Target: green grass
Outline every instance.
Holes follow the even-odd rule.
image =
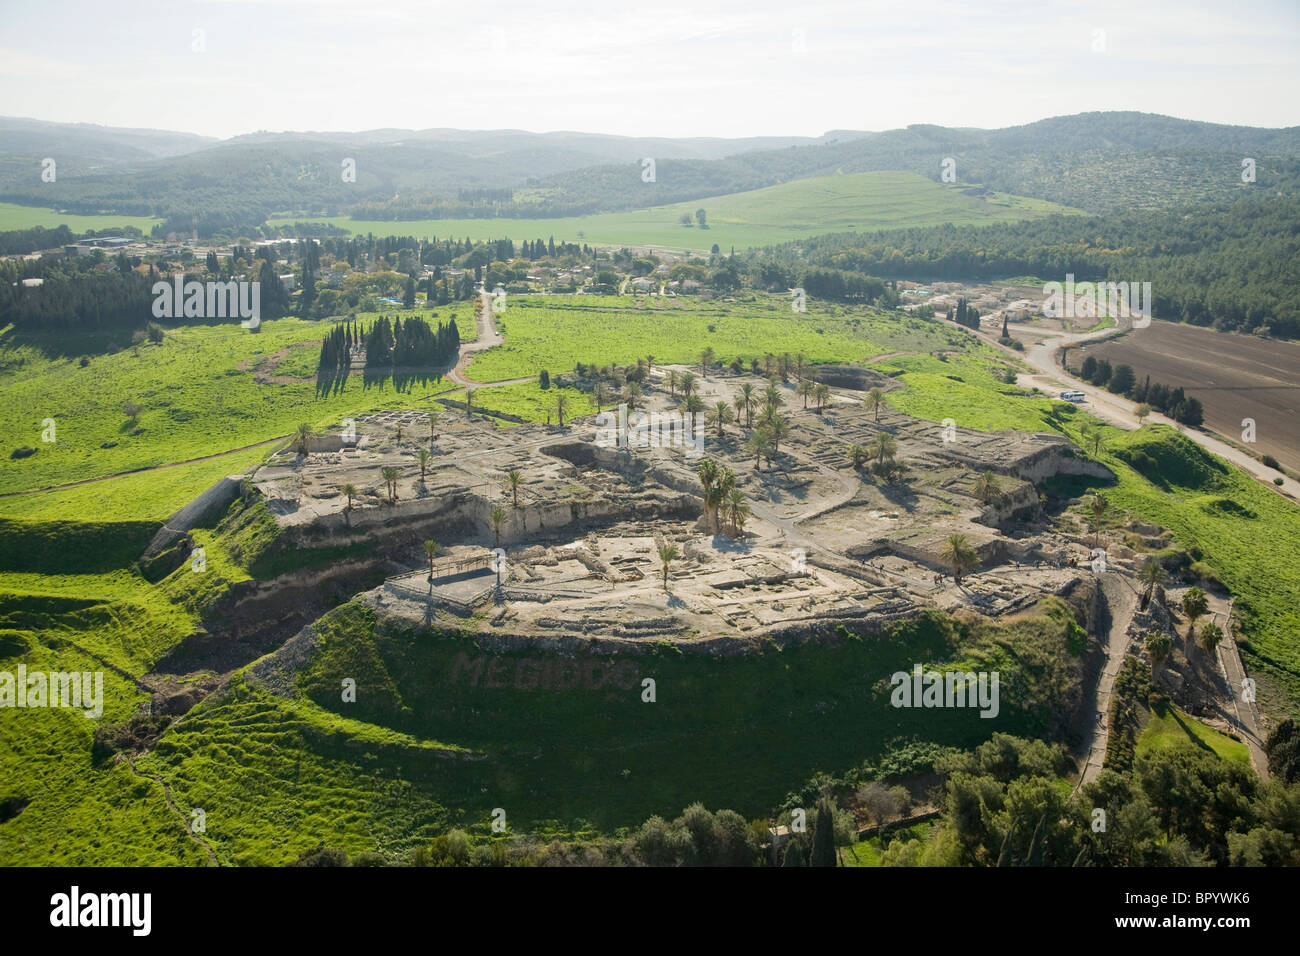
[[[802,179],[766,188],[633,211],[578,217],[525,219],[458,219],[407,221],[355,221],[343,216],[322,220],[358,234],[385,236],[451,236],[484,239],[509,237],[518,240],[552,236],[602,245],[645,245],[707,253],[714,243],[724,251],[776,244],[828,232],[880,230],[950,224],[975,225],[1011,220],[1023,220],[1073,210],[1049,202],[997,193],[988,200],[978,199],[914,173],[890,171]],[[685,226],[678,221],[683,212],[692,216],[701,207],[707,211],[708,230]]]
[[[563,393],[566,399],[565,422],[577,417],[594,414],[595,410],[590,404],[588,394],[574,388],[559,388],[554,385],[544,390],[535,381],[504,386],[478,388],[475,392],[473,402],[475,408],[483,408],[514,415],[535,422],[549,421],[558,424],[556,405],[558,395]],[[464,401],[464,395],[462,390],[449,397]],[[510,423],[502,421],[502,425],[508,427]],[[459,414],[453,410],[447,414]]]
[[[761,358],[767,352],[801,354],[810,362],[860,361],[889,351],[971,347],[960,331],[942,324],[861,307],[809,302],[807,313],[792,313],[788,297],[749,295],[732,302],[713,302],[690,298],[559,296],[512,297],[498,324],[505,327],[506,345],[475,356],[467,371],[471,378],[485,382],[535,376],[544,368],[553,375],[573,369],[578,361],[590,364],[632,364],[639,358],[654,355],[656,364],[697,363],[704,347],[713,347],[718,360]]]
[[[314,357],[329,324],[287,318],[263,323],[261,332],[254,335],[236,325],[184,325],[168,330],[165,341],[92,356],[84,369],[74,357],[46,356],[41,342],[17,341],[11,333],[0,338],[0,398],[11,417],[10,446],[0,458],[0,493],[40,489],[81,480],[210,456],[289,434],[300,421],[322,428],[339,423],[342,418],[381,408],[412,407],[451,386],[444,378],[397,393],[391,382],[367,387],[354,376],[342,392],[319,398],[314,382],[258,385],[253,378],[259,369],[273,370],[271,356],[281,349],[298,348]],[[129,511],[169,514],[189,499],[185,496],[211,476],[233,472],[251,460],[244,456],[155,486],[147,482],[137,486],[151,500]],[[55,443],[42,442],[43,421],[53,418],[56,425]],[[9,511],[16,498],[0,498],[0,514],[24,513],[26,502]],[[33,456],[14,460],[8,453],[22,444],[38,449]],[[134,422],[128,422],[122,410],[128,400],[143,408]],[[88,506],[88,492],[73,499]]]
[[[193,616],[171,603],[136,575],[116,571],[97,574],[38,574],[0,573],[0,632],[21,632],[22,648],[6,643],[0,654],[0,669],[13,671],[20,661],[30,670],[103,672],[103,716],[98,722],[77,711],[57,708],[0,710],[0,798],[13,795],[31,802],[21,813],[0,826],[0,865],[198,865],[203,857],[164,802],[160,785],[135,778],[124,764],[95,764],[90,757],[95,724],[122,722],[150,698],[104,662],[134,674],[146,673],[159,657],[194,628]],[[66,547],[84,546],[86,541],[68,538]]]
[[[116,215],[77,215],[46,208],[19,205],[0,202],[0,231],[28,229],[38,226],[52,228],[66,224],[72,232],[79,234],[90,231],[129,226],[137,228],[146,236],[150,234],[153,227],[162,220],[156,218]]]
[[[1153,714],[1137,742],[1137,753],[1167,751],[1188,743],[1211,751],[1223,759],[1248,765],[1250,761],[1249,750],[1245,743],[1227,736],[1199,721],[1175,707],[1170,706],[1159,712]]]
[[[994,377],[993,370],[1005,367],[1005,358],[981,345],[977,353],[949,357],[947,361],[928,355],[900,356],[872,364],[877,370],[893,375],[906,386],[905,390],[887,393],[888,404],[906,414],[937,422],[951,418],[957,426],[989,431],[1008,429],[1035,432],[1051,430],[1053,408],[1060,404],[1042,395],[1022,395],[1017,386],[1004,384]]]
[[[1099,487],[1113,506],[1172,530],[1177,544],[1201,559],[1236,597],[1235,608],[1242,618],[1244,635],[1238,642],[1250,674],[1273,687],[1274,696],[1263,701],[1271,709],[1293,711],[1300,703],[1300,578],[1300,564],[1282,557],[1291,554],[1300,535],[1300,508],[1165,425],[1149,425],[1131,432],[1103,426],[1106,441],[1099,459],[1117,475],[1117,482],[1074,482],[1071,491]],[[1092,418],[1081,413],[1064,428],[1077,439],[1079,427]]]
[[[226,475],[244,473],[262,461],[275,446],[265,446],[210,460],[112,478],[66,489],[31,493],[0,499],[0,513],[14,517],[48,520],[85,516],[107,521],[162,521]]]
[[[924,841],[929,839],[935,825],[934,821],[926,820],[904,827],[891,827],[887,830],[885,843],[879,836],[874,836],[842,848],[844,865],[851,867],[878,867],[882,865],[882,856],[886,847],[899,842]]]

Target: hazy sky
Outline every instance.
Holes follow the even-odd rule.
[[[799,4],[741,0],[513,0],[446,3],[441,0],[0,0],[0,115],[182,130],[222,137],[260,129],[512,128],[677,136],[816,135],[831,129],[890,129],[917,123],[996,128],[1081,111],[1134,109],[1208,121],[1274,127],[1300,124],[1300,1],[1181,2],[1032,0],[874,0]]]

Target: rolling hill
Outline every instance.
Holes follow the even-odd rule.
[[[343,217],[327,219],[330,224],[362,234],[471,237],[475,239],[563,237],[601,245],[645,245],[677,250],[706,251],[715,243],[725,252],[733,246],[738,250],[805,238],[829,231],[870,231],[946,224],[972,225],[1023,220],[1073,210],[1044,201],[935,183],[914,172],[861,172],[812,178],[753,190],[623,212],[573,217],[444,219],[416,221],[358,221]],[[704,207],[709,228],[703,231],[694,225],[694,212]],[[691,218],[690,228],[679,221],[683,214]]]

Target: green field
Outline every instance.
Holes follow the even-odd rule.
[[[319,398],[314,381],[257,384],[258,371],[295,377],[314,372],[319,343],[329,324],[288,318],[264,322],[256,335],[236,325],[181,325],[168,330],[163,343],[129,346],[114,353],[90,355],[84,368],[77,357],[54,354],[43,341],[0,336],[0,400],[11,414],[10,446],[0,458],[0,494],[37,489],[216,455],[291,433],[300,421],[326,428],[348,415],[379,409],[415,405],[451,387],[447,381],[431,379],[399,394],[390,382],[366,387],[355,375],[341,392]],[[180,476],[166,475],[163,481],[129,485],[154,501],[135,500],[133,515],[168,513],[183,503],[170,493]],[[0,514],[27,513],[13,498],[0,498]],[[243,466],[234,461],[201,471],[217,477]],[[55,420],[55,442],[42,441],[47,419]],[[142,409],[135,419],[128,421],[122,409],[130,401]],[[10,458],[14,449],[24,446],[38,449],[31,457]],[[289,365],[279,369],[279,352]]]
[[[1158,713],[1153,713],[1137,742],[1137,754],[1171,749],[1189,743],[1210,750],[1223,759],[1250,765],[1249,751],[1245,743],[1222,734],[1180,710],[1171,706]]]
[[[131,226],[138,229],[147,237],[153,228],[161,219],[113,214],[81,215],[61,212],[51,209],[0,202],[0,231],[27,229],[39,226],[49,228],[65,225],[74,233],[84,233],[88,231]]]
[[[956,327],[857,306],[842,306],[809,300],[807,313],[790,312],[788,297],[743,294],[734,302],[705,301],[693,298],[560,296],[512,297],[497,323],[506,336],[506,345],[475,356],[466,373],[476,380],[487,382],[534,376],[543,368],[554,374],[572,369],[578,361],[590,364],[630,364],[652,354],[656,364],[698,363],[702,349],[712,347],[718,360],[762,358],[765,353],[804,355],[808,362],[862,361],[891,351],[972,348],[975,344]]]
[[[724,251],[772,245],[828,232],[866,231],[939,225],[977,225],[1002,221],[1029,219],[1074,210],[1045,201],[996,193],[987,201],[910,172],[869,172],[797,180],[761,189],[626,212],[577,217],[524,219],[456,219],[405,221],[360,221],[341,216],[322,220],[355,233],[382,236],[509,238],[519,240],[550,237],[605,246],[647,246],[707,253],[714,243]],[[706,209],[708,230],[683,226],[678,220],[683,213],[693,216],[698,208]]]

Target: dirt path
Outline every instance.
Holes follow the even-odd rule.
[[[201,836],[193,832],[190,826],[190,821],[175,803],[172,797],[169,784],[161,777],[138,771],[134,764],[134,756],[128,754],[126,758],[130,771],[138,778],[151,780],[161,785],[165,801],[169,807],[180,819],[188,837],[201,846],[207,853],[209,866],[216,867],[220,865],[214,850],[210,844]]]
[[[484,291],[480,298],[480,304],[476,317],[477,336],[475,341],[461,346],[459,358],[456,365],[447,375],[449,380],[463,386],[488,387],[532,381],[533,378],[520,379],[490,383],[481,383],[466,376],[465,370],[475,353],[504,344],[504,338],[497,330],[492,305],[492,296]]]
[[[119,473],[57,485],[22,491],[0,494],[0,499],[62,490],[133,475],[173,468],[196,463],[213,460],[286,440],[291,436],[284,435],[210,455],[182,461],[135,469]]]
[[[1103,767],[1108,739],[1108,719],[1111,696],[1115,679],[1126,655],[1129,642],[1127,631],[1138,605],[1138,595],[1126,579],[1116,574],[1103,574],[1100,579],[1103,594],[1106,600],[1109,627],[1103,667],[1095,690],[1093,709],[1097,717],[1088,723],[1090,734],[1075,756],[1087,755],[1076,787],[1094,781]]]

